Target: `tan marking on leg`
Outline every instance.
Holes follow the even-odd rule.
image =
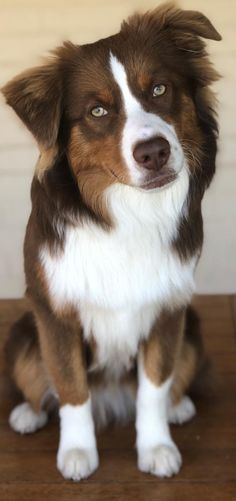
[[[82,339],[82,335],[79,322],[74,319],[69,323],[69,320],[55,317],[51,312],[50,314],[43,314],[43,317],[37,315],[37,321],[43,360],[45,364],[60,401],[60,405],[64,405],[68,403],[72,405],[81,405],[87,401],[89,396],[84,348]]]
[[[146,375],[154,384],[159,385],[163,383],[171,374],[173,371],[174,366],[179,355],[183,337],[184,325],[184,313],[182,309],[174,313],[163,313],[154,326],[150,336],[147,341],[144,342],[143,347],[144,363]]]
[[[23,393],[25,398],[31,405],[31,406],[36,413],[40,413],[42,400],[49,386],[49,381],[48,381],[44,367],[39,355],[36,351],[29,351],[25,350],[22,354],[19,355],[16,361],[13,371],[13,376],[16,383],[18,387]]]
[[[182,347],[180,356],[176,362],[174,373],[174,378],[171,390],[171,399],[173,404],[175,405],[180,402],[182,398],[185,394],[193,380],[196,373],[197,368],[198,364],[198,357],[193,345],[189,344],[185,341]]]

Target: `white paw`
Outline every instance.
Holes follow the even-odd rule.
[[[181,456],[176,446],[174,445],[160,445],[150,449],[144,450],[139,453],[138,464],[139,469],[144,472],[151,473],[160,477],[170,477],[178,473],[182,464]]]
[[[59,470],[62,474],[64,478],[69,479],[76,481],[86,478],[94,472],[98,466],[98,455],[96,450],[88,450],[75,448],[64,451],[58,451],[57,462],[57,466]]]
[[[191,399],[187,396],[184,396],[180,402],[176,405],[174,406],[170,405],[168,412],[168,419],[169,423],[176,424],[182,424],[190,420],[194,417],[196,413],[196,409],[194,404]]]
[[[46,412],[42,411],[38,414],[35,413],[29,403],[25,402],[15,407],[11,413],[9,419],[9,423],[13,430],[22,434],[28,433],[32,433],[41,428],[46,424],[48,417]]]

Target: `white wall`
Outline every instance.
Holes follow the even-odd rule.
[[[197,275],[198,292],[228,293],[236,291],[236,233],[235,229],[236,213],[236,124],[236,103],[235,99],[236,83],[236,0],[183,0],[179,2],[182,7],[201,10],[209,17],[223,36],[223,43],[210,42],[209,46],[212,57],[217,67],[224,77],[215,87],[220,99],[220,128],[221,134],[218,159],[218,172],[204,202],[205,232],[205,245]],[[78,43],[90,42],[118,31],[122,18],[138,9],[145,10],[159,4],[154,0],[77,0],[11,0],[0,0],[0,86],[19,71],[40,62],[38,58],[66,38]],[[25,227],[30,208],[29,188],[37,155],[37,149],[31,137],[16,118],[14,114],[0,99],[0,297],[13,297],[22,296],[24,289],[22,246]]]

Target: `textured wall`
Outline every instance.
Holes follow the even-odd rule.
[[[236,128],[235,124],[236,108],[235,94],[236,84],[236,0],[183,0],[178,3],[183,7],[201,10],[211,19],[223,36],[223,43],[209,42],[209,48],[215,64],[224,77],[215,87],[220,99],[219,107],[221,136],[218,160],[218,172],[204,202],[205,230],[205,245],[197,275],[198,292],[236,292],[236,233],[235,229],[236,213],[236,168],[235,164],[236,152]],[[158,1],[146,0],[66,0],[0,0],[0,85],[21,70],[38,63],[39,57],[66,38],[78,43],[92,42],[98,38],[106,36],[118,30],[121,20],[136,9],[144,10],[158,5]],[[15,117],[13,112],[5,106],[1,99],[0,106],[0,297],[14,297],[23,295],[24,286],[22,248],[25,227],[30,208],[29,189],[35,161],[37,157],[37,149],[31,137]]]

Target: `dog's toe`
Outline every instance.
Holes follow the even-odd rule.
[[[172,445],[165,445],[163,444],[147,450],[143,451],[139,456],[138,465],[140,470],[144,472],[151,473],[160,477],[170,477],[178,473],[180,469],[182,462],[181,456],[177,448],[174,444]]]
[[[17,405],[13,410],[10,415],[9,419],[9,423],[13,430],[22,434],[32,433],[41,428],[46,424],[48,417],[46,412],[42,411],[38,414],[35,413],[32,408],[28,402],[24,402],[24,403]]]
[[[57,464],[59,470],[62,474],[64,478],[69,479],[76,481],[86,478],[91,475],[98,465],[98,456],[96,450],[85,450],[76,448],[74,449],[70,449],[64,452],[59,450]]]
[[[173,406],[171,405],[168,412],[168,419],[169,423],[174,424],[182,424],[189,421],[190,420],[194,417],[196,413],[196,409],[194,404],[191,399],[187,396],[184,396],[180,402],[177,405]]]

